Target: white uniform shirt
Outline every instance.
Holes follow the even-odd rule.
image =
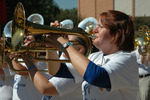
[[[45,100],[83,100],[81,88],[82,83],[83,79],[81,76],[76,70],[71,63],[66,63],[67,67],[71,73],[74,77],[75,79],[64,78],[58,77],[53,77],[49,80],[53,85],[56,89],[59,95],[54,96],[50,96],[47,98],[50,98]],[[60,58],[61,60],[65,60],[67,59],[63,57],[63,53]]]
[[[68,69],[74,77],[75,78],[75,82],[78,83],[82,82],[83,80],[83,78],[77,71],[73,66],[71,63],[66,63],[66,65]],[[63,57],[63,53],[62,53],[59,59],[63,60],[67,60],[65,59],[67,58]]]
[[[81,84],[83,83],[79,82],[81,83],[75,83],[75,80],[74,79],[64,78],[56,77],[52,77],[49,81],[52,83],[58,92],[59,95],[57,95],[51,96],[51,98],[47,100],[81,100],[83,99],[81,89]]]
[[[110,55],[103,56],[103,53],[101,52],[97,52],[93,54],[90,55],[89,59],[99,66],[104,67],[107,71],[109,75],[111,84],[111,89],[109,92],[108,90],[93,86],[87,86],[90,88],[88,88],[85,86],[82,87],[84,96],[83,94],[84,99],[89,100],[136,100],[136,98],[138,90],[138,83],[139,79],[138,70],[138,65],[136,61],[136,58],[129,53],[120,51],[119,51],[115,53]],[[93,98],[88,98],[88,97],[92,97]],[[97,89],[92,89],[95,88]],[[94,96],[91,95],[93,94]],[[98,91],[99,89],[99,93]],[[89,92],[86,92],[87,91]]]
[[[13,94],[13,100],[41,100],[43,95],[40,93],[32,82],[29,77],[27,77],[20,75],[16,74],[14,78]],[[37,63],[37,67],[40,71],[40,69],[45,69],[46,67],[47,69],[46,64],[45,62],[39,62]],[[48,74],[42,73],[46,75],[43,76],[46,76],[48,79]],[[20,63],[24,66],[27,66],[23,63]],[[51,77],[50,75],[49,77]]]
[[[0,100],[12,100],[13,90],[14,76],[15,75],[11,75],[11,70],[7,68],[3,68],[5,74],[5,80],[3,80],[4,75],[3,77],[3,75],[0,75]]]

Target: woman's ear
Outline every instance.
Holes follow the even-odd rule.
[[[111,41],[111,43],[115,43],[116,41],[116,36],[112,36]],[[117,38],[118,37],[121,35],[121,29],[118,29],[117,33],[118,32]]]

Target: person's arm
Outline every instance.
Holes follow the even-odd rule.
[[[52,62],[47,62],[47,65],[48,71],[51,75],[55,75],[58,71],[60,68],[60,62],[50,61]],[[59,56],[56,51],[52,51],[48,50],[46,52],[46,59],[54,59],[58,60],[59,58]]]
[[[141,55],[141,63],[148,67],[148,63],[150,60],[150,55],[148,51],[146,56]]]
[[[69,46],[68,47],[64,49],[64,52],[71,62],[78,72],[80,73],[82,77],[84,76],[85,72],[90,61],[89,59],[79,52],[71,45]],[[63,38],[64,37],[60,37],[56,40],[61,43],[61,45],[58,45],[61,50],[62,44],[66,43],[68,43],[68,40]]]
[[[60,62],[50,61],[52,62],[46,62],[48,71],[49,73],[50,74],[54,76],[59,70],[60,68]],[[58,56],[57,51],[51,50],[46,50],[46,59],[54,59],[58,60],[59,58],[59,54]],[[57,27],[61,28],[61,25],[58,20],[55,20],[55,22],[51,22],[50,25],[52,27]],[[49,36],[51,35],[47,35],[47,37]],[[48,46],[48,45],[47,44],[47,46]]]
[[[83,76],[90,61],[89,60],[89,59],[79,52],[71,45],[68,46],[63,50],[68,59],[69,59],[75,68],[81,75],[82,76]],[[51,35],[51,36],[46,38],[45,40],[49,46],[51,46],[57,49],[58,50],[62,50],[62,46],[64,43],[68,43],[69,42],[68,40],[63,38],[64,37],[60,37],[57,35]]]
[[[91,62],[87,57],[83,55],[79,52],[71,45],[70,45],[65,48],[64,48],[64,52],[67,57],[71,62],[75,68],[81,75],[84,79],[85,80],[91,84],[93,84],[93,85],[102,87],[106,88],[110,88],[111,86],[111,85],[108,73],[107,72],[105,69],[93,63],[89,63]],[[59,50],[61,50],[63,47],[62,47],[64,43],[68,43],[68,40],[63,38],[64,37],[56,37],[54,36],[48,40],[51,44],[52,45]]]
[[[38,70],[36,66],[34,64],[29,58],[28,60],[28,56],[24,54],[22,54],[23,60],[24,60],[26,65],[27,65],[28,69],[28,72],[31,80],[39,91],[43,94],[48,95],[57,95],[58,93],[56,89],[52,84],[52,83],[48,81],[48,79],[41,74]]]
[[[27,71],[26,67],[20,64],[20,63],[13,60],[12,61],[12,65],[14,69],[17,74],[25,76],[29,76]],[[23,70],[25,72],[16,71],[18,70]]]
[[[10,68],[18,74],[21,75],[28,76],[28,73],[25,71],[27,71],[26,67],[22,65],[18,62],[17,62],[12,58],[14,58],[18,55],[16,54],[7,54],[7,57],[5,61],[6,61],[6,62],[10,67]],[[24,72],[16,71],[18,70],[24,70]]]

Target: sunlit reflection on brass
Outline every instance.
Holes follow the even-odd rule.
[[[141,25],[138,30],[138,31],[142,31],[145,32],[146,36],[147,34],[149,38],[150,36],[150,30],[148,26],[146,25]]]
[[[19,50],[23,42],[25,27],[24,28],[25,24],[25,13],[23,5],[19,2],[16,7],[14,13],[12,27],[12,34],[11,43],[13,51],[15,51]]]
[[[147,51],[148,53],[148,48],[147,48],[149,44],[150,39],[147,34],[143,31],[138,31],[137,33],[136,31],[136,36],[135,40],[136,48],[138,48],[140,54],[142,55],[146,55]]]

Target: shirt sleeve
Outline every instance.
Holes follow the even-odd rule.
[[[61,63],[61,66],[59,70],[56,74],[55,77],[68,78],[74,78],[74,77],[68,69],[65,63]]]
[[[53,85],[56,89],[60,97],[61,96],[62,96],[70,93],[76,90],[76,88],[81,84],[76,84],[73,76],[69,70],[65,63],[61,63],[61,66],[59,70],[56,74],[55,76],[48,80],[53,84]]]
[[[111,88],[111,85],[109,76],[106,70],[102,67],[98,66],[91,61],[90,61],[88,65],[85,73],[83,79],[84,77],[84,81],[85,80],[89,83],[96,86],[104,88]]]

